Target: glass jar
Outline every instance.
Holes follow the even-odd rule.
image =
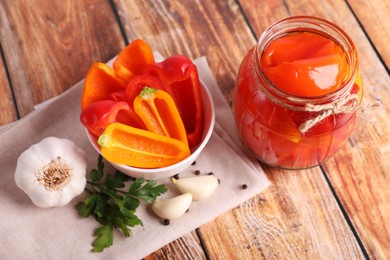
[[[349,137],[355,124],[356,114],[362,100],[363,88],[362,80],[359,70],[357,52],[351,39],[344,31],[334,24],[320,18],[304,16],[296,16],[281,20],[272,25],[263,33],[258,42],[246,55],[240,67],[234,91],[233,102],[234,117],[239,134],[245,146],[261,161],[272,166],[293,169],[309,168],[320,164],[335,153]]]

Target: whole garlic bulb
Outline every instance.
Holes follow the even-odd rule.
[[[31,146],[20,155],[17,161],[17,165],[14,178],[17,186],[27,194],[35,205],[45,208],[59,206],[63,206],[69,203],[73,198],[82,193],[86,185],[86,179],[87,161],[85,152],[79,148],[71,140],[55,137],[47,137],[40,142]]]

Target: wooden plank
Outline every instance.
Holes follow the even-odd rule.
[[[267,173],[273,184],[271,188],[243,205],[199,229],[208,254],[213,259],[221,259],[255,257],[259,258],[277,256],[281,258],[291,258],[291,256],[306,256],[314,257],[331,256],[335,258],[363,258],[363,255],[329,188],[319,168],[303,171],[282,171],[266,168]],[[228,101],[231,101],[231,95],[239,65],[247,51],[255,44],[256,40],[247,24],[239,6],[234,1],[171,1],[152,3],[145,1],[125,1],[117,0],[115,2],[121,16],[122,24],[132,24],[131,30],[126,27],[126,33],[130,41],[138,37],[146,39],[153,48],[166,56],[176,53],[181,53],[193,58],[205,55],[209,61],[211,69]],[[274,1],[262,2],[263,8],[268,8],[270,21]],[[286,16],[288,12],[285,6],[281,5]],[[187,245],[176,245],[182,247]]]
[[[388,45],[390,41],[390,21],[389,17],[390,11],[390,1],[382,0],[363,1],[355,0],[349,0],[347,1],[370,39],[375,46],[379,54],[382,58],[389,71],[390,69],[390,49]]]
[[[1,42],[9,71],[18,107],[22,117],[31,111],[34,105],[57,95],[83,79],[90,65],[96,61],[106,61],[118,53],[124,46],[124,41],[111,7],[108,1],[98,0],[69,2],[69,1],[17,0],[13,1],[0,1]]]
[[[238,1],[243,11],[243,13],[247,19],[250,27],[258,40],[262,32],[268,28],[272,24],[281,19],[285,18],[289,16],[289,12],[288,8],[283,0],[275,1]]]
[[[324,165],[327,174],[340,199],[370,256],[376,258],[390,258],[390,252],[390,203],[390,179],[388,175],[390,168],[389,164],[390,158],[390,139],[389,106],[386,102],[382,102],[382,107],[375,109],[367,109],[362,112],[356,128],[349,141],[335,157]],[[291,15],[312,15],[319,16],[334,22],[343,28],[351,37],[356,45],[359,54],[361,69],[364,78],[365,88],[364,104],[370,104],[380,97],[384,101],[390,99],[390,81],[388,73],[365,36],[363,31],[359,28],[359,24],[351,13],[347,4],[343,1],[322,1],[320,6],[317,1],[292,1],[286,1],[286,5]],[[361,1],[350,1],[352,7],[374,43],[386,63],[388,58],[388,48],[383,46],[388,42],[390,26],[386,26],[390,24],[388,1],[377,1],[373,2]],[[257,33],[263,30],[263,26],[258,24],[256,14],[250,6],[247,1],[242,1],[248,17]]]

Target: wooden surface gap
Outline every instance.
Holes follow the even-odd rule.
[[[129,41],[127,36],[126,33],[125,29],[121,21],[121,19],[117,8],[113,0],[109,0],[109,2],[116,20],[118,24],[122,37],[126,46],[129,44]]]
[[[285,8],[288,15],[289,16],[291,16],[291,12],[288,4],[286,0],[282,0],[283,5]]]
[[[251,33],[254,37],[256,39],[256,43],[258,41],[258,37],[255,30],[252,25],[251,26],[250,20],[247,15],[242,6],[239,0],[236,0],[236,3],[244,19],[244,20],[249,28],[251,32]]]
[[[345,1],[351,13],[352,14],[359,25],[362,31],[366,37],[374,51],[377,56],[389,75],[390,75],[390,67],[388,67],[385,61],[378,50],[374,43],[369,34],[366,30],[363,24],[360,20],[359,18],[354,11],[348,0]]]
[[[357,242],[365,258],[366,259],[370,259],[368,252],[365,247],[357,231],[354,226],[352,221],[348,215],[347,211],[346,210],[342,204],[327,174],[326,171],[323,166],[320,166],[321,171],[329,187],[329,188],[333,195],[336,201],[337,205],[338,205],[343,216],[351,230],[351,231]]]
[[[211,259],[208,252],[207,247],[205,245],[204,240],[200,231],[198,227],[196,230],[195,229],[198,239],[199,239],[201,248],[202,248],[206,258],[206,260],[210,260]]]
[[[0,51],[1,59],[4,65],[4,70],[6,74],[7,79],[9,86],[10,92],[11,90],[12,99],[14,104],[14,108],[16,115],[17,119],[21,119],[21,115],[18,107],[14,90],[12,83],[11,77],[9,72],[9,68],[5,56],[2,45],[1,41],[0,40]]]

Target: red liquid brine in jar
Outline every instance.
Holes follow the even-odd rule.
[[[241,64],[234,92],[233,106],[236,124],[241,138],[246,147],[259,159],[269,165],[292,169],[305,168],[316,166],[335,153],[351,134],[355,122],[357,107],[361,104],[363,89],[362,81],[358,67],[357,52],[350,38],[339,28],[333,24],[317,17],[289,17],[276,23],[265,31],[256,46],[249,51]]]

